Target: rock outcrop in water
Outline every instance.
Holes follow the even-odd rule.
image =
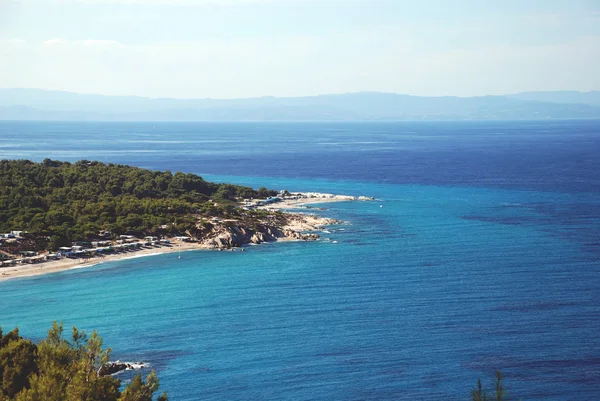
[[[136,370],[148,367],[148,365],[142,362],[123,362],[116,360],[118,361],[111,361],[104,365],[98,370],[98,375],[103,376],[112,375],[123,371],[130,370]]]

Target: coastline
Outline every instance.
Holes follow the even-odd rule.
[[[90,267],[104,263],[157,255],[177,252],[197,250],[206,250],[207,248],[197,243],[185,243],[176,243],[171,246],[164,246],[148,248],[129,252],[107,255],[103,257],[94,257],[86,259],[74,259],[68,258],[50,261],[34,264],[18,265],[6,267],[0,269],[0,282],[6,281],[11,279],[31,277],[41,275],[55,273],[64,271]]]
[[[356,197],[348,195],[339,195],[311,192],[305,192],[301,193],[297,193],[297,198],[285,198],[277,202],[257,207],[258,209],[267,210],[298,209],[308,205],[317,204],[338,202],[359,201],[372,201],[374,198],[363,196]]]
[[[85,259],[77,259],[67,258],[42,262],[34,264],[22,264],[0,268],[0,282],[12,279],[30,277],[89,267],[104,263],[176,252],[199,250],[234,250],[235,248],[220,246],[221,238],[231,243],[231,233],[225,232],[215,238],[220,241],[215,243],[214,238],[206,239],[196,242],[172,241],[170,245],[165,244],[116,254],[105,255],[101,257],[97,256]],[[301,232],[322,230],[324,226],[339,223],[334,220],[312,214],[288,212],[283,211],[286,218],[285,224],[279,227],[279,231],[269,241],[262,236],[258,242],[249,241],[244,244],[278,241],[290,241],[313,240],[319,238],[314,234],[303,234]],[[286,209],[298,209],[310,204],[353,201],[360,200],[370,200],[370,198],[316,193],[301,193],[297,199],[284,199],[276,203],[257,207],[257,209],[272,211],[282,211]]]

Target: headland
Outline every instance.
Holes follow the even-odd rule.
[[[280,191],[278,196],[268,197],[264,199],[245,199],[237,207],[245,211],[234,217],[225,218],[196,215],[196,224],[206,230],[196,232],[196,236],[183,235],[156,237],[152,236],[138,237],[131,235],[120,235],[114,239],[90,242],[90,246],[74,245],[70,247],[60,247],[57,252],[45,250],[39,252],[29,251],[28,256],[5,258],[0,264],[0,281],[59,272],[72,269],[84,268],[107,262],[164,254],[198,250],[244,251],[244,245],[278,241],[314,241],[319,239],[318,232],[327,226],[341,223],[336,220],[308,213],[298,213],[288,211],[312,204],[371,200],[372,198],[309,192],[290,193],[286,191]],[[21,238],[22,232],[16,232],[11,236],[16,242]],[[5,256],[10,255],[1,249]]]

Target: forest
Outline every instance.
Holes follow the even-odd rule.
[[[47,248],[54,249],[75,241],[94,239],[102,231],[108,231],[116,235],[124,234],[145,235],[174,235],[195,230],[196,215],[211,216],[225,216],[237,214],[235,200],[243,198],[265,198],[277,192],[263,188],[257,190],[241,186],[208,182],[198,175],[167,171],[156,171],[123,165],[84,160],[73,163],[46,159],[40,163],[24,160],[0,160],[0,233],[6,233],[16,230],[25,231],[38,239],[47,239]]]

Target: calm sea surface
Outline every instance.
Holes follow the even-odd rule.
[[[502,369],[511,395],[522,400],[600,400],[600,121],[545,122],[385,123],[271,123],[203,124],[0,122],[0,158],[23,159],[95,160],[131,164],[146,168],[199,173],[207,179],[280,189],[330,192],[377,197],[377,201],[327,204],[321,214],[347,222],[330,228],[317,243],[280,243],[249,247],[246,253],[200,251],[139,258],[46,276],[0,282],[0,323],[6,330],[18,325],[24,335],[42,338],[54,319],[87,330],[97,329],[118,359],[151,362],[172,400],[397,400],[466,399],[479,376],[488,384],[495,369]]]

